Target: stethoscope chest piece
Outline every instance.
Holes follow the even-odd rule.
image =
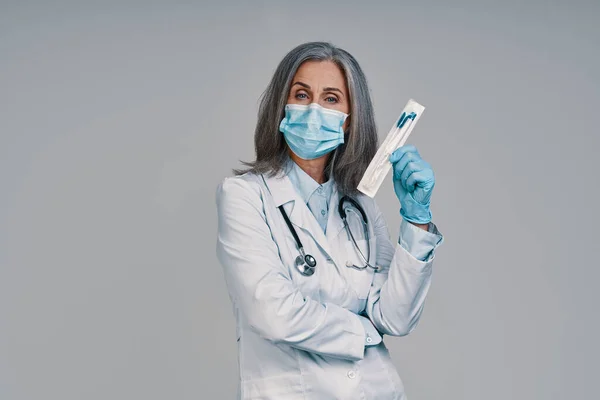
[[[316,261],[312,255],[307,254],[303,256],[301,255],[297,256],[295,260],[296,267],[301,274],[307,276],[311,276],[315,273]]]

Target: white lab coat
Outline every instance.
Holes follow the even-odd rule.
[[[225,278],[236,321],[239,373],[238,399],[268,400],[323,399],[359,399],[406,400],[403,385],[383,341],[375,346],[365,347],[365,330],[358,314],[366,315],[380,333],[400,337],[411,332],[419,319],[430,283],[433,257],[426,262],[418,260],[395,241],[391,241],[383,217],[374,200],[364,195],[356,197],[366,212],[369,221],[371,257],[381,269],[376,272],[370,268],[361,271],[346,267],[346,261],[363,265],[347,235],[337,209],[339,195],[335,188],[332,195],[326,233],[321,228],[309,209],[298,194],[287,176],[272,177],[249,173],[226,179],[219,185],[217,192],[218,224],[217,254],[224,270]],[[308,254],[315,256],[317,264],[314,276],[302,276],[295,267],[294,261],[299,253],[293,237],[277,207],[282,203]],[[366,245],[365,239],[358,239],[359,245]]]

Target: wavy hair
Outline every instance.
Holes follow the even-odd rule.
[[[254,138],[256,157],[254,162],[242,162],[248,169],[233,170],[237,176],[248,172],[274,174],[281,172],[288,158],[287,145],[279,128],[280,123],[283,118],[292,80],[301,64],[307,60],[333,61],[344,74],[349,92],[350,104],[350,122],[345,134],[344,144],[338,146],[329,160],[325,173],[335,180],[339,191],[345,194],[356,194],[358,184],[377,149],[377,134],[372,103],[369,93],[366,77],[355,58],[345,50],[325,42],[308,42],[293,48],[280,62],[269,84],[261,96]]]

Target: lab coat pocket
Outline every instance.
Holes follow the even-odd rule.
[[[301,375],[297,373],[288,373],[276,376],[268,377],[261,379],[246,380],[241,382],[242,392],[242,399],[255,400],[277,400],[281,399],[298,400],[305,399],[303,384]]]
[[[354,265],[361,268],[365,267],[365,262],[351,240],[345,242],[346,258],[344,268],[345,268],[349,283],[357,295],[359,299],[366,299],[368,295],[373,279],[374,271],[370,266],[363,269],[357,269],[353,267],[349,267],[346,265]],[[367,241],[364,239],[359,239],[355,241],[366,259],[370,250],[367,249]],[[373,265],[375,261],[373,260],[375,239],[374,238],[369,240],[371,252],[371,264]]]

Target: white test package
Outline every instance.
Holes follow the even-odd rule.
[[[416,123],[425,109],[426,108],[410,98],[403,111],[390,131],[367,168],[358,186],[358,190],[368,196],[373,198],[384,180],[388,172],[392,165],[389,158],[395,150],[404,145]]]

